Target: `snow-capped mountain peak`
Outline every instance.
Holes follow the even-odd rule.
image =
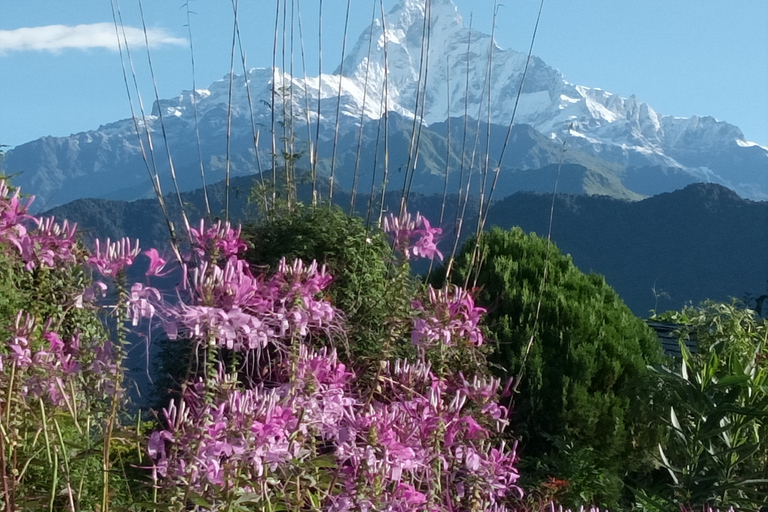
[[[467,27],[452,0],[402,0],[383,16],[379,16],[360,35],[334,73],[304,78],[293,77],[281,69],[252,69],[244,76],[233,76],[231,135],[241,144],[240,168],[253,170],[264,163],[255,157],[254,140],[259,140],[262,154],[271,154],[270,139],[295,140],[311,126],[321,125],[320,144],[328,142],[338,121],[341,138],[357,136],[360,123],[379,122],[386,109],[397,116],[439,127],[449,117],[468,117],[496,124],[503,133],[511,122],[528,125],[544,135],[543,139],[584,153],[595,162],[604,161],[611,168],[640,169],[640,181],[657,179],[641,169],[661,169],[655,176],[684,176],[675,182],[714,181],[730,187],[746,197],[768,200],[768,148],[747,142],[739,128],[707,116],[684,118],[665,116],[634,95],[627,98],[599,89],[570,84],[560,72],[533,56],[521,85],[528,55],[496,46],[489,35]],[[17,182],[54,204],[88,195],[99,197],[151,193],[151,187],[134,183],[147,182],[146,172],[133,120],[122,120],[87,133],[59,139],[47,138],[10,150],[5,162],[8,173],[25,171]],[[197,109],[204,146],[202,154],[213,171],[220,169],[226,141],[230,75],[206,87],[155,103],[151,116],[138,122],[152,133],[159,132],[158,118],[161,113],[169,132],[168,145],[180,161],[196,158],[193,107]],[[120,168],[121,174],[97,184],[89,174]],[[511,169],[528,166],[517,155],[507,154],[502,166]],[[530,161],[542,166],[551,163],[543,150]],[[641,194],[666,190],[661,180],[658,186],[643,186]],[[423,171],[433,174],[443,172],[445,162]],[[280,113],[277,125],[272,124],[270,104]]]

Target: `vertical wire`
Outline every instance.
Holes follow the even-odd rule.
[[[336,114],[332,154],[329,196],[329,207],[332,207],[336,160],[337,150],[338,136],[340,120],[340,107],[342,90],[344,65],[350,9],[351,4],[351,0],[347,0],[347,3],[343,35],[341,61],[339,79]]]
[[[231,136],[232,108],[234,81],[234,60],[236,44],[238,11],[239,0],[233,0],[234,4],[233,6],[234,12],[233,31],[231,48],[227,111],[226,134],[225,180],[225,221],[229,221],[230,199],[230,178],[231,156]]]
[[[151,54],[149,46],[148,35],[143,10],[142,1],[138,0],[140,14],[147,53],[147,57],[155,95],[158,107],[158,116],[160,121],[163,138],[171,176],[175,189],[180,208],[180,212],[188,235],[190,231],[189,222],[185,211],[178,184],[171,154],[168,142],[168,138],[161,106],[158,89],[151,58]]]
[[[207,188],[207,184],[202,153],[197,104],[196,67],[194,52],[193,40],[191,26],[191,20],[189,4],[191,0],[187,0],[184,5],[186,9],[187,28],[191,60],[192,82],[192,100],[195,132],[196,144],[200,169],[206,213],[207,217],[211,220],[211,211]]]
[[[375,21],[376,3],[373,2],[372,20],[369,30],[369,39],[364,80],[363,96],[361,110],[360,123],[354,170],[353,175],[353,182],[350,203],[349,214],[353,216],[356,199],[358,181],[358,177],[365,117],[365,113],[369,80],[370,61],[372,49],[373,37],[373,30]],[[374,152],[374,166],[376,155]]]
[[[381,199],[378,218],[377,222],[377,226],[381,226],[383,216],[387,182],[389,169],[389,121],[388,95],[389,91],[388,80],[388,43],[386,22],[383,5],[383,0],[379,1],[381,11],[383,38],[384,68],[384,174],[382,182],[382,186]]]

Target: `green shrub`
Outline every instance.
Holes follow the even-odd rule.
[[[615,508],[627,473],[646,470],[650,461],[650,452],[658,437],[647,419],[646,407],[651,395],[651,380],[646,365],[661,361],[661,349],[657,337],[640,319],[636,318],[601,275],[584,275],[573,265],[571,258],[535,235],[528,235],[518,228],[507,231],[495,228],[481,236],[479,248],[483,263],[479,274],[470,269],[468,264],[476,241],[467,241],[457,260],[453,281],[478,286],[477,302],[488,309],[487,326],[496,342],[496,351],[491,357],[501,376],[521,379],[513,401],[511,420],[512,434],[521,440],[523,462],[530,484],[540,483],[550,477],[569,481],[558,496],[568,506],[592,503]],[[541,287],[545,266],[548,275],[542,292]]]
[[[690,307],[680,312],[664,314],[662,319],[686,325],[680,337],[693,333],[697,342],[697,353],[691,354],[681,340],[682,361],[673,367],[657,366],[656,370],[667,396],[666,412],[662,418],[669,434],[659,452],[661,463],[669,473],[669,479],[656,492],[666,507],[698,507],[704,505],[720,507],[739,506],[746,510],[755,510],[765,503],[765,497],[768,493],[768,343],[768,325],[754,311],[732,304],[708,302],[697,308]]]
[[[345,328],[349,340],[355,341],[346,348],[348,358],[353,358],[357,361],[366,360],[375,365],[383,359],[408,356],[414,352],[408,339],[410,332],[410,303],[418,284],[409,274],[408,265],[397,261],[383,232],[366,228],[362,219],[345,214],[341,209],[325,205],[313,207],[298,204],[293,210],[244,228],[243,234],[253,243],[245,258],[254,265],[266,265],[273,270],[283,256],[289,261],[296,258],[325,264],[333,279],[329,292],[331,302],[347,316]]]

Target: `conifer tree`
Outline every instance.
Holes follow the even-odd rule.
[[[553,245],[533,234],[525,234],[519,227],[506,231],[495,228],[481,236],[479,247],[482,263],[479,274],[468,266],[476,241],[468,240],[459,256],[452,281],[477,286],[477,304],[488,309],[487,326],[497,346],[492,358],[501,376],[515,378],[511,423],[512,434],[521,440],[522,454],[530,465],[529,474],[538,466],[539,478],[554,477],[575,483],[580,479],[596,488],[591,499],[607,506],[616,503],[627,473],[644,467],[655,444],[657,431],[650,426],[650,416],[644,413],[652,388],[647,365],[661,361],[661,349],[657,338],[644,322],[636,317],[600,275],[583,273]]]

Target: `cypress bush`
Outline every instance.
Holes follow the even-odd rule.
[[[635,317],[602,276],[584,274],[575,267],[571,259],[545,240],[516,228],[508,231],[495,228],[481,236],[479,246],[482,263],[479,273],[469,267],[475,240],[467,241],[458,257],[452,280],[457,283],[475,284],[478,304],[488,309],[487,326],[497,346],[491,358],[500,376],[518,380],[511,417],[511,434],[520,440],[526,473],[539,481],[559,482],[558,486],[546,484],[547,493],[556,490],[562,500],[577,505],[591,503],[616,507],[628,473],[647,469],[658,432],[646,411],[653,389],[647,365],[661,361],[661,347],[655,335],[643,321]],[[542,279],[546,267],[547,277],[542,291]]]
[[[296,205],[293,209],[245,227],[243,233],[251,242],[252,247],[245,256],[249,263],[275,269],[281,258],[291,261],[298,258],[307,261],[315,260],[320,264],[324,264],[334,279],[329,288],[329,297],[334,305],[346,314],[345,328],[348,338],[355,341],[347,349],[356,361],[367,360],[371,363],[394,357],[407,357],[413,350],[408,339],[411,327],[410,314],[410,300],[419,284],[410,277],[408,264],[397,260],[383,232],[367,228],[361,218],[347,215],[339,207]]]

